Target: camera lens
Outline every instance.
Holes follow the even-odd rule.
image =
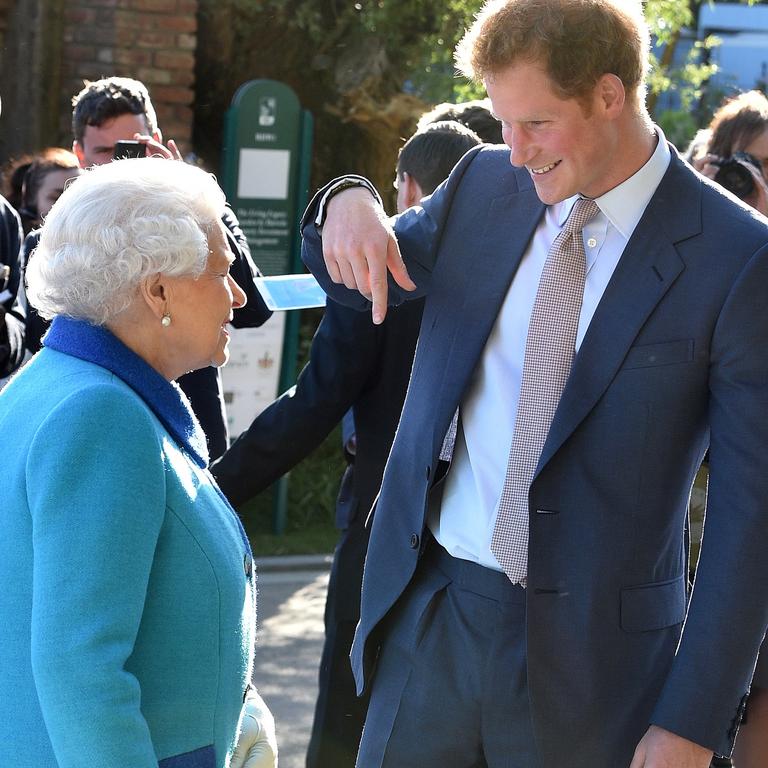
[[[720,166],[713,180],[744,201],[755,191],[755,182],[751,172],[742,163],[747,162],[753,165],[759,170],[761,165],[756,159],[747,153],[737,152],[731,157],[721,161]]]

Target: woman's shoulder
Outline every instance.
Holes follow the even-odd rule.
[[[141,397],[116,375],[97,365],[47,350],[40,354],[45,356],[50,360],[41,359],[41,363],[49,362],[39,376],[21,383],[30,384],[30,393],[38,391],[38,406],[42,420],[39,427],[47,431],[60,429],[75,439],[93,439],[95,432],[106,434],[122,443],[134,439],[148,439],[157,445],[159,426],[157,420]],[[56,380],[55,392],[50,397],[46,397],[47,381]]]

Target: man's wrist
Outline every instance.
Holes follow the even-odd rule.
[[[357,188],[366,189],[374,198],[380,204],[382,204],[381,198],[372,184],[364,177],[356,175],[349,175],[340,178],[329,185],[318,204],[317,214],[315,218],[315,224],[318,228],[322,228],[326,218],[329,204],[332,198],[344,191],[353,188]]]

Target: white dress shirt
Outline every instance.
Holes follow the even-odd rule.
[[[453,556],[476,562],[493,569],[502,570],[490,550],[490,546],[515,426],[528,326],[540,277],[550,246],[562,228],[576,200],[576,196],[547,207],[513,279],[460,408],[460,419],[451,468],[447,477],[440,511],[431,515],[429,525],[438,542]],[[657,128],[658,142],[654,153],[645,165],[631,177],[595,201],[601,210],[583,229],[587,272],[576,342],[577,353],[598,304],[629,239],[669,165],[670,151],[662,132]]]

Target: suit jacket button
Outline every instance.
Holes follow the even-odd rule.
[[[410,546],[413,550],[418,548],[420,543],[420,539],[418,535],[416,533],[412,533],[410,539]]]
[[[250,554],[246,553],[244,556],[244,560],[243,564],[245,576],[248,578],[252,577],[253,569],[253,562],[252,558]]]
[[[426,479],[429,480],[430,478],[431,471],[431,467],[427,465],[426,470]]]

